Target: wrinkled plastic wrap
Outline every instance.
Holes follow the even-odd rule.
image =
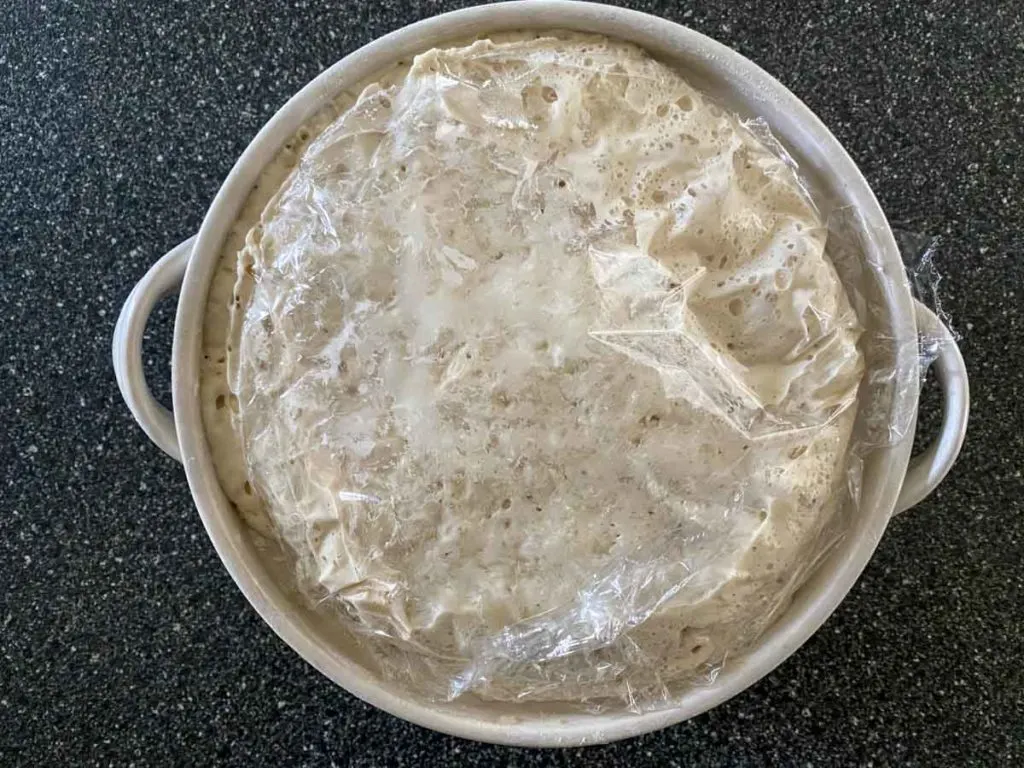
[[[508,701],[555,700],[590,707],[657,708],[682,686],[706,680],[768,627],[842,531],[842,509],[858,491],[857,454],[901,438],[913,421],[894,421],[888,405],[917,375],[896,365],[892,348],[865,359],[862,318],[873,312],[870,295],[843,289],[884,278],[861,264],[840,210],[823,218],[784,152],[761,122],[743,123],[634,47],[594,37],[477,44],[419,55],[396,86],[370,87],[308,147],[294,173],[268,206],[242,253],[231,371],[248,477],[296,561],[301,589],[361,638],[383,673],[429,699],[448,700],[467,694]],[[865,422],[864,440],[850,441],[856,421]]]

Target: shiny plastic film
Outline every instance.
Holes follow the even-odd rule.
[[[936,360],[945,345],[954,344],[960,340],[961,336],[943,303],[940,288],[942,276],[934,260],[941,246],[941,239],[935,236],[926,235],[904,227],[897,227],[894,231],[906,268],[913,294],[917,300],[929,308],[950,333],[942,333],[934,328],[919,328],[919,363],[922,382],[928,369]]]
[[[863,263],[844,210],[820,212],[789,158],[761,121],[744,122],[696,91],[681,76],[630,45],[591,36],[485,41],[419,54],[392,82],[369,86],[312,140],[246,240],[239,262],[228,364],[247,482],[294,561],[300,590],[358,637],[382,675],[430,700],[556,701],[587,709],[664,707],[681,688],[707,681],[769,627],[839,536],[857,497],[860,459],[875,446],[900,439],[913,425],[913,412],[892,415],[899,394],[917,385],[917,371],[895,367],[894,339],[871,338],[872,292],[857,287],[893,279]]]

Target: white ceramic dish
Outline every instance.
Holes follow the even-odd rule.
[[[433,729],[481,741],[518,745],[567,746],[606,742],[654,730],[697,715],[739,693],[772,670],[808,639],[843,599],[870,558],[892,514],[919,502],[941,481],[957,456],[966,430],[968,397],[966,369],[958,350],[934,315],[911,298],[895,241],[875,197],[847,153],[809,109],[778,82],[741,55],[687,28],[638,12],[587,3],[531,0],[465,9],[422,21],[387,35],[343,59],[306,86],[269,121],[238,160],[212,204],[197,236],[177,246],[152,267],[127,298],[115,331],[114,360],[119,387],[137,420],[160,449],[183,462],[195,503],[214,546],[241,590],[274,631],[318,670],[355,695],[395,715]],[[622,712],[588,715],[568,712],[553,705],[514,706],[470,700],[444,705],[417,701],[399,686],[379,679],[363,665],[352,641],[333,624],[301,604],[287,588],[288,577],[258,550],[219,486],[204,433],[199,398],[199,371],[203,310],[223,242],[259,172],[289,137],[329,98],[397,60],[454,39],[518,29],[568,29],[598,33],[631,41],[678,68],[695,84],[742,115],[764,117],[816,187],[859,212],[866,252],[891,278],[881,301],[887,310],[882,329],[899,342],[913,341],[924,323],[947,338],[936,367],[944,390],[944,418],[940,435],[924,454],[909,463],[913,431],[897,444],[873,452],[865,468],[860,512],[852,530],[800,591],[787,613],[746,657],[732,661],[713,684],[685,692],[672,708],[640,715]],[[173,415],[154,400],[142,376],[141,340],[147,318],[157,300],[181,283],[173,346]],[[918,408],[916,380],[895,408]],[[898,343],[901,354],[916,355],[916,344]]]

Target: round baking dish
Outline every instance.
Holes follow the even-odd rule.
[[[328,678],[375,706],[423,726],[471,739],[512,745],[569,746],[607,742],[662,728],[710,709],[755,683],[801,646],[841,602],[869,560],[891,516],[923,499],[945,476],[960,450],[967,423],[968,391],[965,364],[948,332],[928,309],[913,301],[891,230],[869,186],[846,152],[814,114],[781,84],[744,57],[698,33],[668,21],[634,11],[581,2],[528,0],[470,8],[427,19],[392,33],[352,53],[314,79],[273,116],[240,157],[208,210],[198,235],[177,246],[153,266],[129,295],[115,329],[113,356],[119,388],[140,425],[160,448],[183,463],[197,509],[222,562],[253,606],[281,638]],[[788,611],[745,656],[731,661],[713,683],[688,690],[669,708],[641,714],[625,712],[577,713],[555,705],[511,705],[464,698],[446,705],[418,700],[398,685],[375,676],[351,638],[329,620],[305,606],[288,585],[291,574],[257,547],[219,485],[204,432],[199,396],[202,321],[209,287],[226,236],[259,174],[281,146],[330,98],[398,60],[452,40],[523,29],[561,29],[596,33],[633,42],[677,69],[696,86],[744,117],[762,116],[811,182],[838,205],[855,211],[864,258],[884,277],[875,303],[885,309],[871,316],[877,332],[892,340],[897,362],[911,378],[889,405],[892,413],[916,413],[918,394],[916,357],[919,332],[943,338],[936,369],[945,394],[942,432],[924,454],[910,462],[914,424],[898,442],[872,452],[864,467],[860,508],[848,533],[797,594]],[[142,374],[141,338],[154,303],[180,285],[172,361],[174,415],[156,403]]]

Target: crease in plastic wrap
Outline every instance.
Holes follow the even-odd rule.
[[[772,623],[843,530],[844,508],[857,496],[859,455],[900,438],[914,418],[890,407],[917,377],[880,338],[877,356],[860,320],[875,311],[870,293],[843,289],[889,279],[862,261],[844,210],[823,219],[788,158],[760,120],[745,124],[634,47],[597,38],[541,38],[426,52],[392,88],[370,87],[311,144],[250,235],[239,264],[242,285],[234,316],[238,345],[229,362],[249,476],[286,546],[295,553],[300,588],[359,637],[383,675],[429,699],[479,698],[644,710],[666,705],[682,687],[712,680],[729,655],[742,652]]]

